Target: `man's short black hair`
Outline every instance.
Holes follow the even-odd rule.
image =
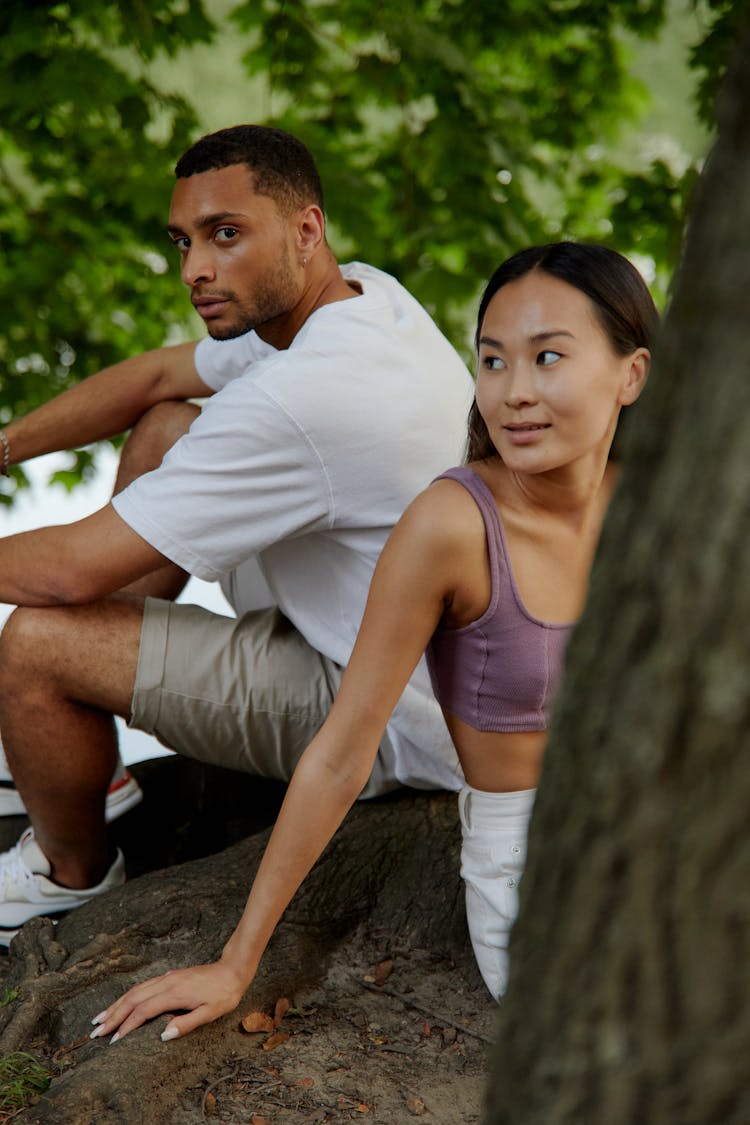
[[[175,166],[176,178],[184,178],[211,170],[224,168],[237,164],[247,164],[253,175],[255,192],[272,197],[284,213],[312,203],[323,209],[323,193],[319,175],[313,158],[306,146],[294,136],[280,129],[258,125],[237,125],[203,136],[184,153]]]

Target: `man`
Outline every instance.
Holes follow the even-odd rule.
[[[121,714],[180,753],[285,780],[330,707],[357,631],[375,561],[392,526],[415,494],[445,467],[460,460],[472,387],[466,367],[415,300],[390,277],[358,262],[340,269],[325,241],[322,191],[312,157],[298,140],[276,129],[241,125],[200,139],[178,162],[168,227],[194,307],[207,323],[209,339],[142,355],[98,374],[5,429],[2,441],[5,464],[134,428],[122,460],[113,501],[99,512],[70,526],[42,529],[0,540],[0,600],[19,605],[0,636],[0,721],[8,762],[33,826],[0,861],[0,941],[7,943],[27,917],[66,910],[124,881],[123,860],[108,847],[103,807],[118,756],[112,716]],[[399,785],[459,788],[458,763],[421,666],[395,710],[364,797]],[[238,619],[171,602],[188,572],[223,584]],[[247,614],[249,581],[258,559],[278,609]],[[187,400],[207,398],[202,410]]]

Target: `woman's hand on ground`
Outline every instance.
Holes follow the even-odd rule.
[[[91,1038],[112,1034],[111,1042],[117,1041],[147,1021],[164,1013],[185,1012],[171,1019],[161,1034],[162,1040],[174,1039],[216,1019],[237,1007],[248,983],[224,962],[219,962],[178,970],[173,970],[135,986],[91,1021],[96,1025]]]

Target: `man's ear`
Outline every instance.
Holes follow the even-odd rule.
[[[309,258],[314,251],[325,242],[325,220],[322,210],[317,205],[311,204],[301,210],[298,215],[297,226],[297,238],[298,250],[301,257]]]
[[[619,405],[624,406],[630,405],[638,399],[645,385],[649,372],[651,360],[651,355],[649,350],[645,348],[639,348],[627,358],[627,365],[626,376],[618,398]]]

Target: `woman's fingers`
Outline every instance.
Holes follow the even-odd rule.
[[[121,1018],[112,1037],[111,1042],[115,1042],[148,1021],[167,1012],[171,1013],[180,1008],[187,1007],[188,1003],[177,1000],[171,991],[160,992],[148,999],[142,1001],[132,1008],[128,1014]]]
[[[91,1034],[91,1038],[115,1034],[115,1041],[148,1020],[166,1011],[173,1011],[175,1006],[172,1001],[172,990],[163,988],[138,996],[127,995],[105,1012],[100,1014],[103,1018],[97,1017],[97,1025]]]
[[[218,1017],[223,1012],[215,1012],[207,1005],[202,1005],[191,1012],[171,1019],[166,1026],[160,1037],[165,1042],[185,1035],[199,1027],[210,1022]]]
[[[157,997],[164,994],[165,988],[169,987],[166,981],[167,973],[133,987],[107,1009],[95,1016],[92,1021],[96,1026],[90,1037],[94,1038],[110,1034],[117,1030],[128,1017],[146,1001],[153,997]]]
[[[91,1038],[112,1035],[111,1042],[117,1041],[149,1020],[167,1012],[182,1012],[186,1013],[171,1020],[161,1037],[166,1041],[185,1034],[235,1008],[244,990],[243,983],[221,963],[173,971],[135,986],[107,1009],[94,1017],[95,1027]]]

